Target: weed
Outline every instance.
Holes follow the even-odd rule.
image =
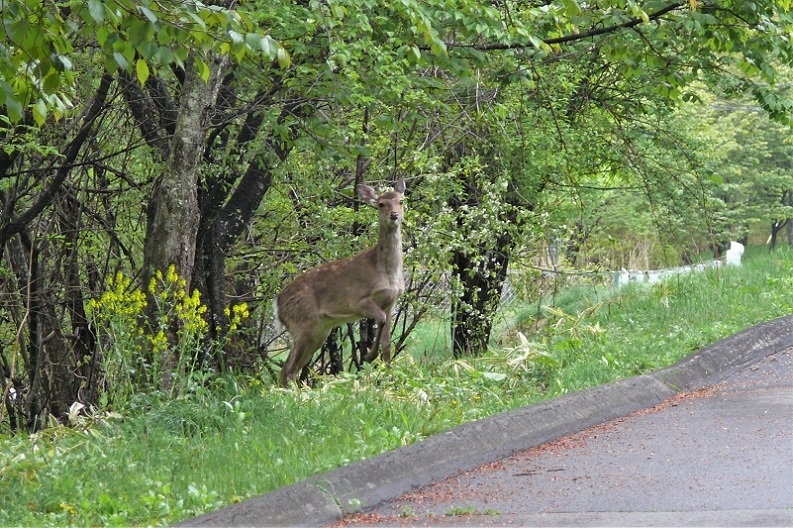
[[[752,325],[793,312],[792,252],[779,251],[745,259],[744,266],[671,278],[661,287],[630,286],[617,290],[599,292],[593,301],[591,287],[576,296],[567,291],[564,306],[538,311],[545,319],[541,332],[531,332],[517,321],[508,333],[514,340],[476,357],[452,360],[437,347],[425,357],[433,331],[442,325],[431,321],[416,355],[401,353],[388,369],[367,367],[359,374],[319,379],[314,389],[278,389],[260,381],[196,372],[187,377],[177,397],[152,389],[132,391],[113,401],[114,409],[72,409],[70,428],[55,424],[35,435],[0,436],[0,526],[106,525],[115,526],[169,524],[425,438],[463,423],[578,389],[604,383],[666,366],[703,346]],[[126,277],[116,277],[94,313],[105,330],[103,349],[112,367],[109,376],[136,378],[141,373],[135,346],[150,346],[137,332],[143,300],[133,294]],[[449,511],[452,516],[474,514],[476,508],[462,507]],[[181,309],[188,319],[198,304],[184,304]],[[228,315],[242,317],[246,313],[240,308]]]
[[[478,515],[478,510],[475,506],[469,505],[464,507],[456,506],[449,509],[444,515],[451,516],[457,516]]]

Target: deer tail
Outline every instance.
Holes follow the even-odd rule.
[[[285,328],[281,320],[279,315],[278,304],[278,299],[276,296],[273,300],[273,317],[276,336],[284,332]]]

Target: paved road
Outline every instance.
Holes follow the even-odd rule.
[[[336,526],[463,526],[793,526],[793,352],[788,348],[729,375],[720,383],[692,392],[678,394],[658,405],[557,440],[427,486],[361,514],[350,516]]]
[[[575,393],[472,422],[399,449],[326,472],[303,481],[185,521],[177,526],[206,527],[255,526],[327,526],[342,519],[341,524],[429,526],[449,525],[586,526],[793,526],[793,315],[755,326],[702,349],[666,369]]]

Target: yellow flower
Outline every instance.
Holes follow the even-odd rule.
[[[146,296],[139,290],[130,288],[133,279],[125,277],[122,272],[118,272],[115,277],[107,278],[108,290],[103,293],[99,299],[93,299],[88,302],[87,308],[98,321],[107,321],[119,315],[138,317],[146,306]]]
[[[175,284],[179,282],[179,278],[176,272],[174,264],[171,264],[168,269],[167,272],[167,282],[170,283]]]
[[[229,331],[235,331],[238,327],[243,319],[247,318],[250,314],[248,310],[247,303],[242,303],[233,306],[230,310],[228,307],[224,309],[224,313],[230,318],[229,325]]]
[[[235,315],[242,319],[248,318],[250,315],[248,308],[247,303],[241,303],[233,307],[233,311]]]
[[[152,346],[152,350],[155,355],[161,354],[167,350],[168,346],[168,340],[163,330],[160,330],[158,333],[150,337],[149,339]]]

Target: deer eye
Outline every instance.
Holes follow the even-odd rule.
[[[403,205],[403,200],[399,200],[399,204],[400,206]]]

